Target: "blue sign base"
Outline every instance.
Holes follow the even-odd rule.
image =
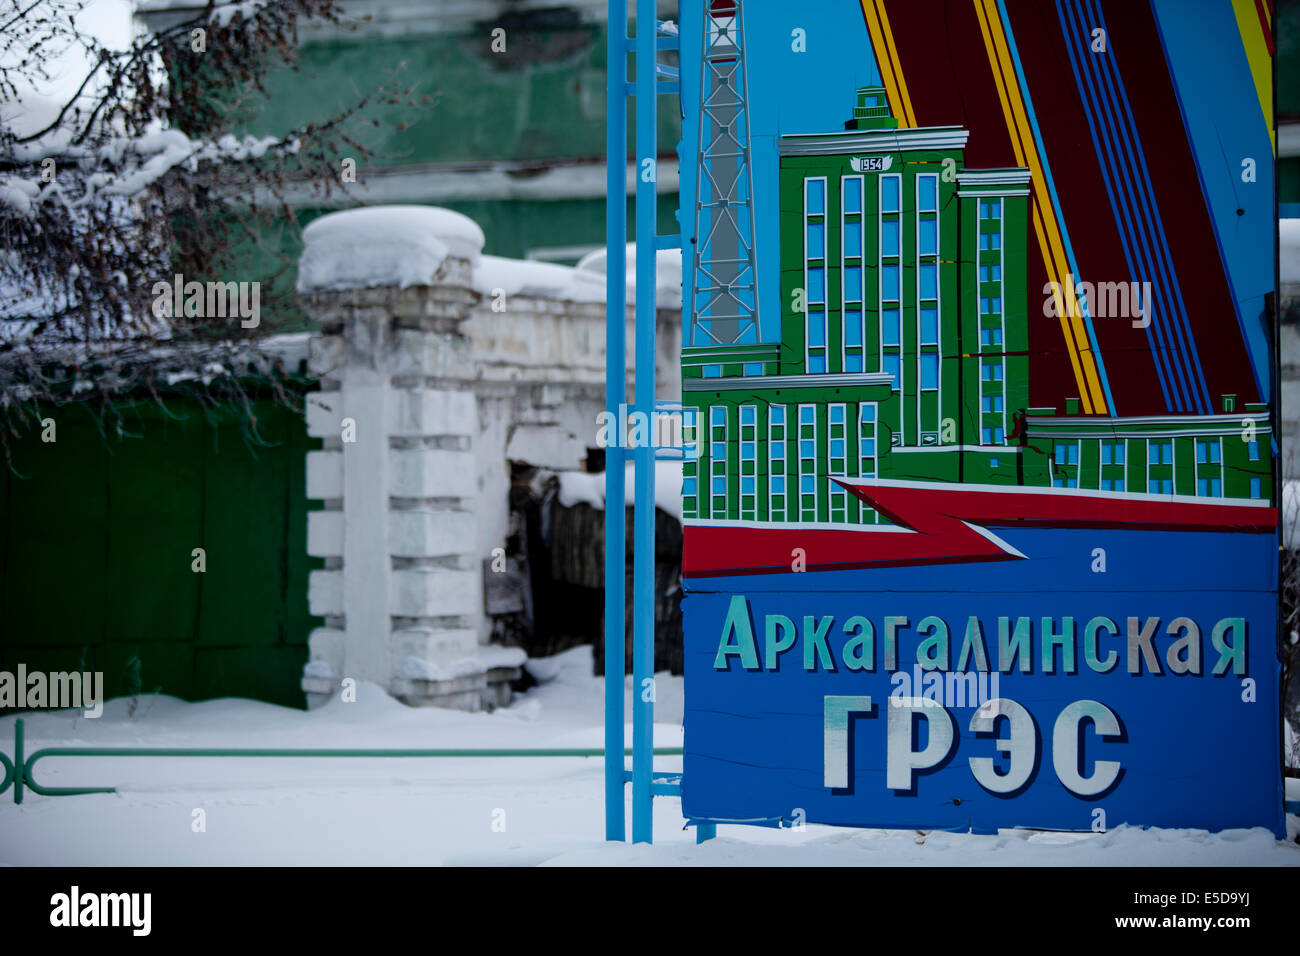
[[[952,568],[934,566],[688,579],[683,811],[694,820],[990,831],[1002,826],[1101,831],[1121,824],[1208,829],[1264,827],[1284,839],[1275,593],[1258,587],[1274,566],[1272,535],[998,528],[995,534],[1035,560],[961,567],[962,591],[951,590]],[[1099,546],[1112,558],[1108,570],[1097,574],[1082,558]]]

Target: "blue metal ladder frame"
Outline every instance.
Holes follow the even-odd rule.
[[[605,762],[606,840],[626,841],[624,785],[632,783],[632,842],[653,843],[652,803],[654,795],[681,795],[681,772],[653,771],[653,692],[654,639],[654,581],[655,461],[661,457],[651,441],[628,451],[621,437],[606,450],[605,539]],[[618,421],[626,399],[626,178],[627,96],[636,97],[636,276],[635,331],[635,410],[653,422],[655,409],[657,250],[681,247],[680,234],[657,235],[657,96],[681,92],[676,69],[657,63],[656,51],[679,49],[678,37],[657,20],[655,0],[636,0],[637,28],[635,40],[628,37],[628,0],[610,0],[607,87],[607,194],[606,199],[607,303],[606,410]],[[625,576],[625,467],[629,457],[635,464],[634,492],[633,643],[633,698],[632,771],[624,768]],[[714,824],[697,824],[697,843],[717,835]],[[635,83],[627,80],[627,53],[635,53]],[[637,90],[654,92],[637,97]]]

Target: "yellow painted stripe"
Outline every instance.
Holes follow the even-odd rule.
[[[1030,170],[1034,199],[1034,229],[1049,279],[1063,288],[1067,286],[1070,270],[1061,235],[1061,211],[1053,204],[1044,173],[998,12],[993,0],[974,0],[977,15],[1017,162]],[[1084,413],[1104,414],[1109,411],[1085,324],[1079,311],[1058,300],[1057,309]]]
[[[893,46],[893,41],[883,9],[878,0],[860,0],[873,51],[883,81],[893,114],[902,128],[916,127],[915,119]]]
[[[892,64],[883,53],[885,46],[878,18],[875,11],[874,0],[860,0],[872,50],[876,53],[875,60],[881,76],[893,114],[897,117],[901,117],[900,95],[892,73]]]
[[[1081,405],[1085,412],[1090,412],[1092,403],[1086,387],[1087,374],[1083,366],[1079,349],[1075,347],[1065,316],[1069,310],[1068,304],[1060,293],[1053,293],[1056,311],[1060,317],[1071,367],[1075,380],[1080,392]],[[1035,234],[1045,261],[1050,279],[1058,282],[1058,289],[1064,288],[1053,264],[1049,262],[1049,247],[1039,206],[1035,202],[1033,210],[1033,224]]]
[[[1233,0],[1233,10],[1238,24],[1243,46],[1252,75],[1263,117],[1276,155],[1276,133],[1273,121],[1272,61],[1254,0]]]
[[[1010,111],[1014,121],[1012,138],[1019,141],[1018,153],[1026,157],[1031,172],[1037,210],[1052,212],[1051,219],[1044,215],[1043,221],[1046,249],[1043,256],[1053,280],[1064,286],[1069,284],[1066,278],[1070,271],[1060,227],[1060,211],[1054,208],[1023,101],[1018,81],[993,0],[983,0],[993,45],[997,53],[997,67],[1002,73],[1002,87],[1008,95]],[[1086,410],[1090,405],[1102,410],[1106,405],[1083,317],[1076,308],[1060,312],[1072,353],[1077,352],[1082,375],[1080,383],[1081,403]],[[1072,354],[1072,366],[1076,357]]]
[[[1054,281],[1066,286],[1069,267],[1060,230],[1060,211],[1053,206],[1035,141],[1032,134],[1018,81],[993,0],[984,0],[986,17],[997,56],[997,67],[1000,71],[1014,121],[1013,138],[1018,138],[1021,151],[1027,158],[1033,181],[1037,209],[1043,212],[1043,233],[1046,246],[1045,258]],[[1091,405],[1100,411],[1106,406],[1083,318],[1076,308],[1061,312],[1067,341],[1083,375],[1079,381],[1081,402],[1086,412]]]
[[[1013,114],[1007,83],[1016,88],[1016,77],[1004,78],[984,11],[977,2],[976,9],[990,63],[994,64],[993,75],[1018,166],[1028,166],[1025,147],[1022,143],[1018,124]],[[1058,288],[1064,288],[1063,274],[1060,264],[1064,259],[1059,250],[1055,254],[1044,227],[1040,212],[1045,200],[1050,199],[1037,159],[1035,146],[1031,137],[1028,148],[1034,157],[1031,173],[1032,181],[1036,192],[1032,218],[1034,230],[1049,279],[1058,282]],[[1081,403],[1085,411],[1091,411],[1092,399],[1086,386],[1087,378],[1074,337],[1077,333],[1069,321],[1067,304],[1058,293],[1055,297],[1056,312],[1060,319],[1072,370],[1080,392]],[[1085,349],[1087,341],[1084,328]]]

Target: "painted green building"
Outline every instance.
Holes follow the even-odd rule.
[[[1112,418],[1079,415],[1075,399],[1062,410],[1029,407],[1027,252],[1030,172],[1024,168],[968,169],[963,154],[970,131],[959,127],[897,128],[881,88],[859,89],[856,110],[841,132],[783,136],[779,141],[781,342],[684,348],[682,406],[695,412],[683,477],[685,519],[870,524],[884,520],[828,478],[837,476],[1043,486],[1237,498],[1272,498],[1267,406],[1236,408],[1234,396],[1223,396],[1221,415]]]
[[[700,430],[697,461],[686,463],[684,506],[687,517],[830,522],[876,521],[875,514],[826,479],[830,475],[1019,483],[1019,446],[1007,443],[1012,410],[1028,404],[1025,273],[1029,170],[970,170],[963,163],[968,131],[957,126],[898,130],[880,88],[863,88],[845,131],[780,138],[781,343],[683,349],[683,405],[697,409]]]
[[[1270,445],[1272,434],[1267,405],[1250,403],[1237,410],[1235,396],[1221,396],[1221,414],[1204,416],[1137,416],[1121,418],[1056,414],[1056,409],[1029,409],[1026,418],[1026,484],[1108,491],[1269,500],[1273,498]]]
[[[369,159],[353,154],[356,166],[351,194],[366,203],[437,205],[466,214],[484,229],[488,254],[572,264],[588,251],[604,247],[606,95],[606,59],[610,32],[606,0],[572,0],[557,4],[506,0],[347,0],[342,23],[304,22],[299,32],[296,68],[276,68],[265,79],[264,97],[251,97],[247,134],[278,137],[310,120],[323,121],[353,105],[361,96],[393,82],[412,89],[410,95],[371,102],[360,121],[347,125],[348,134],[372,151]],[[660,110],[659,221],[672,223],[677,201],[675,144],[681,135],[680,113],[675,109]],[[208,0],[142,0],[136,15],[141,28],[155,31],[201,14]],[[326,201],[305,188],[293,197],[304,225],[319,214],[356,204],[345,192],[337,191]],[[658,0],[659,16],[676,18],[675,1]],[[301,249],[287,239],[284,255],[295,260]],[[634,134],[629,130],[629,182]],[[664,51],[664,62],[675,63],[675,53]]]

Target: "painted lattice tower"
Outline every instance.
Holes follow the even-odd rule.
[[[722,345],[757,342],[759,336],[747,79],[745,64],[743,11],[741,0],[713,0],[705,7],[700,95],[699,162],[697,178],[692,260],[693,288],[688,346]]]

